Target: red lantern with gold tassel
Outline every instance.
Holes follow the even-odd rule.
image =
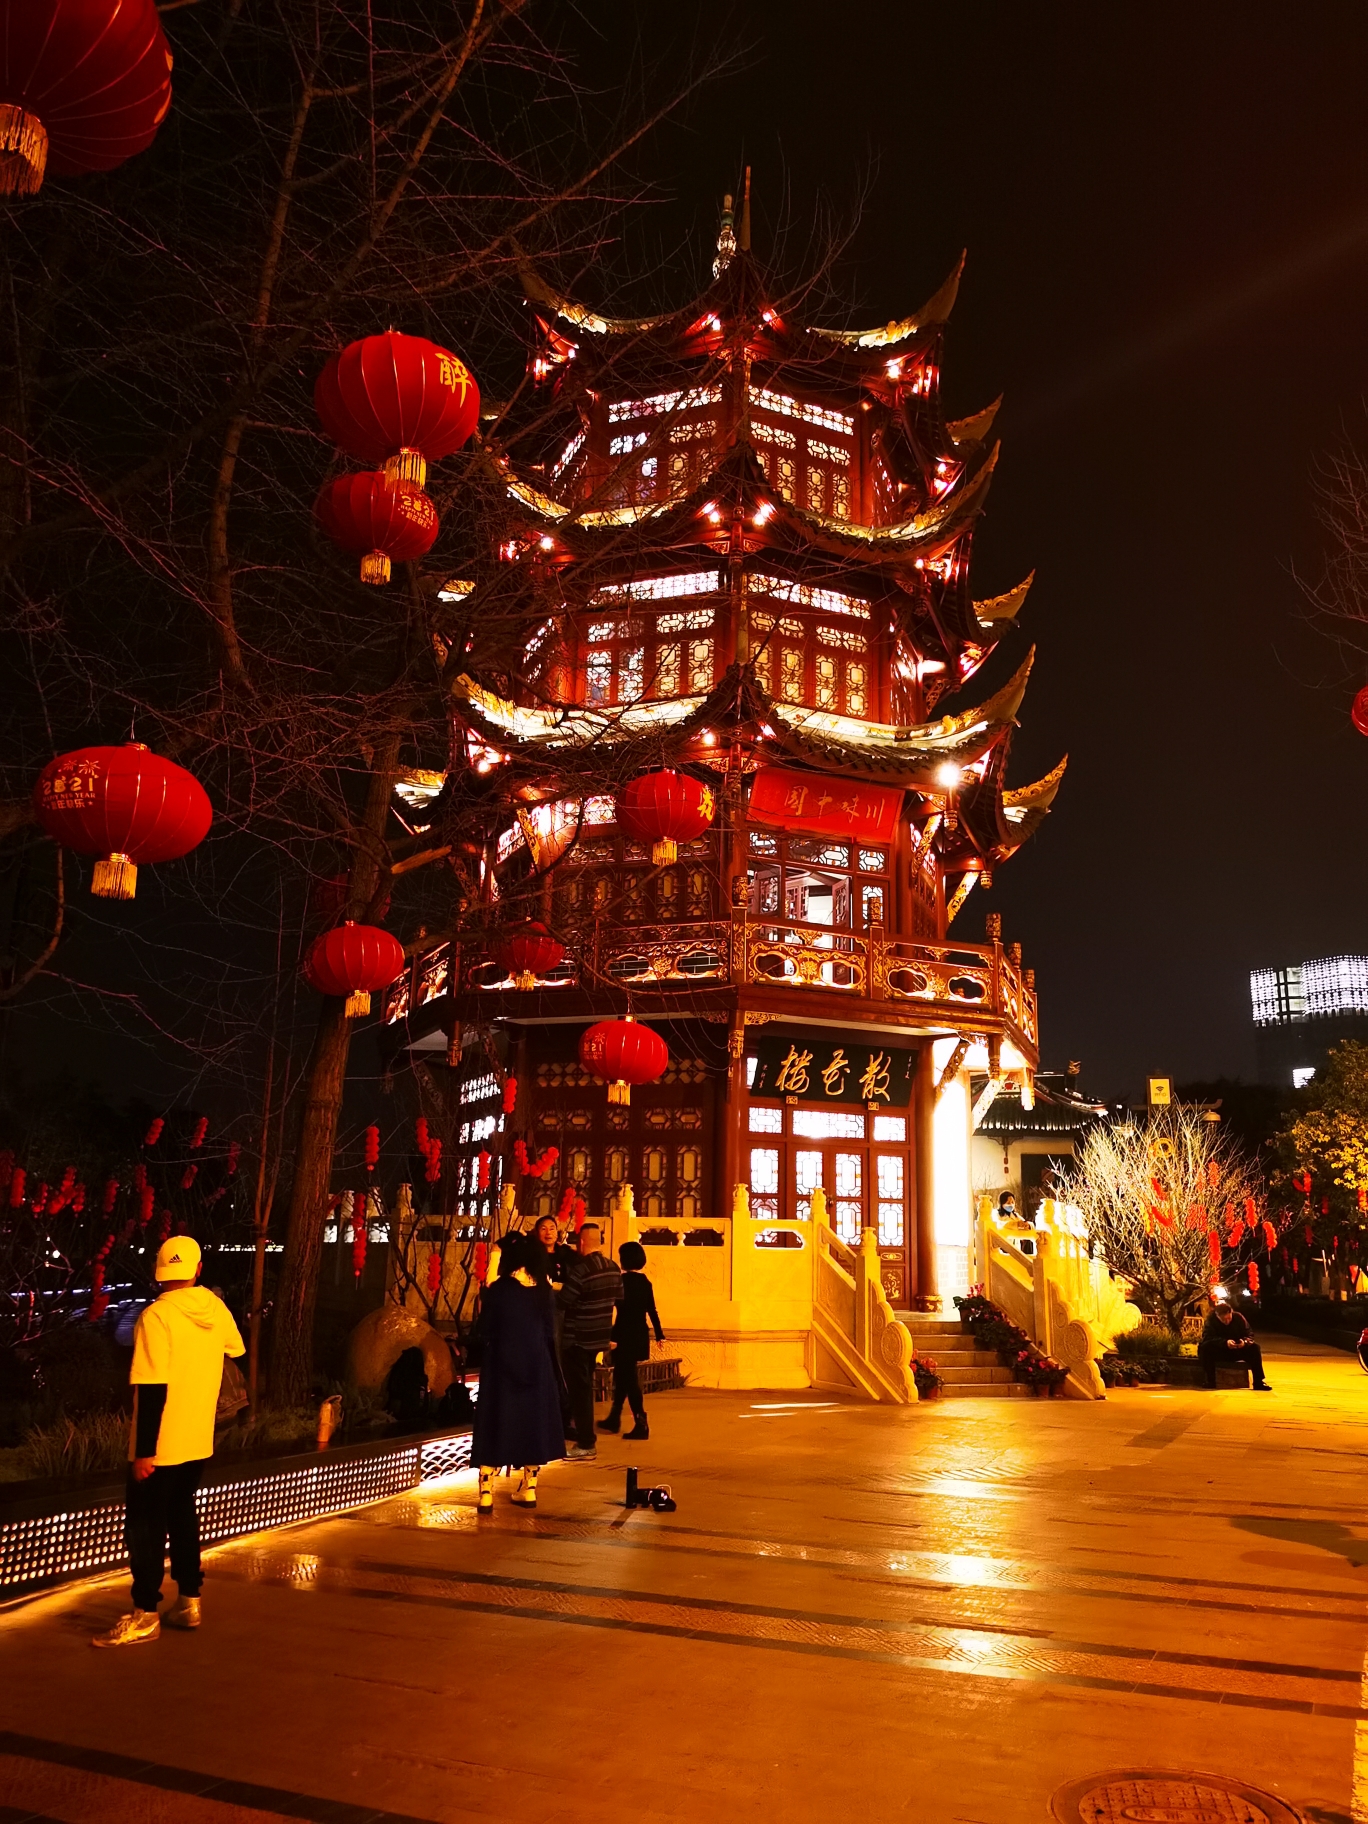
[[[404,970],[403,946],[391,934],[379,927],[348,922],[320,936],[310,948],[302,971],[309,986],[328,996],[346,997],[346,1017],[369,1014],[372,994],[390,986]]]
[[[5,7],[0,43],[0,194],[32,195],[40,189],[46,170],[59,177],[112,169],[149,146],[170,106],[172,58],[154,0],[16,0]]]
[[[142,743],[119,747],[91,746],[59,756],[45,767],[34,788],[33,801],[38,822],[53,840],[78,853],[97,856],[90,889],[95,896],[126,899],[135,897],[138,865],[178,859],[197,847],[209,830],[213,813],[207,794],[190,772],[152,752]]]
[[[441,526],[434,504],[416,484],[377,473],[343,475],[324,485],[315,502],[315,518],[328,537],[342,549],[361,557],[360,581],[379,586],[390,582],[392,561],[413,561],[428,553]]]
[[[536,988],[538,979],[547,976],[563,962],[566,953],[564,945],[550,933],[543,922],[527,921],[507,930],[496,943],[493,952],[496,962],[506,975],[512,975],[516,989],[527,991]]]
[[[629,781],[616,796],[616,820],[620,829],[632,840],[652,843],[651,859],[654,865],[667,865],[677,860],[678,844],[696,839],[711,825],[715,812],[715,797],[711,788],[689,775],[666,768],[643,774]]]
[[[320,422],[339,447],[356,460],[383,467],[392,479],[424,484],[427,464],[454,452],[467,443],[479,420],[480,396],[475,380],[458,356],[427,339],[392,331],[355,340],[327,363],[315,383],[314,402]]]
[[[609,1104],[629,1105],[631,1087],[653,1083],[661,1077],[668,1065],[669,1055],[665,1042],[653,1029],[640,1025],[630,1015],[626,1019],[599,1022],[587,1029],[580,1039],[579,1060],[589,1074],[608,1083]]]

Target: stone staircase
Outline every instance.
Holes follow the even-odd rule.
[[[899,1310],[895,1315],[911,1331],[915,1353],[933,1358],[944,1381],[942,1398],[1018,1398],[1031,1394],[1030,1386],[1014,1379],[1012,1370],[999,1364],[996,1352],[975,1349],[973,1336],[964,1330],[959,1321]]]

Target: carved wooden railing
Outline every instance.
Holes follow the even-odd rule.
[[[938,944],[889,937],[880,925],[858,932],[789,920],[754,920],[742,912],[733,921],[705,920],[636,926],[600,921],[583,932],[584,941],[553,975],[537,984],[544,991],[618,983],[667,991],[716,982],[823,991],[890,1003],[923,1004],[941,1014],[982,1013],[1007,1023],[1033,1048],[1037,1031],[1036,999],[1018,967],[1000,945]],[[454,972],[463,992],[509,990],[513,983],[481,946],[462,946],[453,967],[451,945],[442,943],[420,952],[386,999],[385,1020],[393,1024],[449,990]]]
[[[978,1229],[978,1271],[986,1295],[1045,1352],[1068,1369],[1067,1391],[1075,1397],[1101,1400],[1104,1389],[1097,1363],[1115,1335],[1137,1327],[1141,1313],[1125,1299],[1125,1283],[1113,1280],[1103,1263],[1090,1257],[1080,1212],[1070,1206],[1048,1200],[1041,1205],[1041,1227],[1020,1223],[997,1225],[990,1196],[980,1201]],[[1029,1238],[1035,1251],[1024,1255],[1019,1242]]]
[[[849,1249],[825,1222],[825,1204],[820,1189],[813,1194],[812,1227],[813,1284],[812,1295],[812,1378],[815,1386],[839,1387],[847,1382],[876,1402],[913,1403],[919,1398],[911,1367],[913,1344],[910,1330],[895,1317],[882,1287],[876,1232],[866,1228],[858,1249]],[[820,1358],[823,1350],[844,1380],[834,1378]]]

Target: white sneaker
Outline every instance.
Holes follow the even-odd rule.
[[[177,1602],[163,1616],[163,1625],[189,1630],[198,1628],[201,1624],[201,1598],[178,1596]]]
[[[583,1447],[578,1444],[573,1444],[566,1452],[565,1461],[594,1461],[597,1457],[597,1447]]]
[[[156,1640],[160,1633],[160,1618],[158,1612],[135,1609],[130,1613],[123,1615],[107,1633],[94,1637],[92,1644],[97,1647],[105,1648]]]

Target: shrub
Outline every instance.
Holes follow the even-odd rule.
[[[1104,1356],[1099,1366],[1102,1380],[1106,1387],[1132,1387],[1144,1384],[1148,1377],[1149,1371],[1145,1363],[1116,1356]]]
[[[130,1420],[126,1414],[102,1412],[29,1431],[16,1456],[22,1477],[35,1479],[123,1469],[128,1459]]]
[[[1117,1336],[1114,1340],[1114,1347],[1119,1355],[1129,1360],[1147,1360],[1157,1357],[1174,1357],[1181,1353],[1181,1339],[1170,1331],[1146,1326]]]

